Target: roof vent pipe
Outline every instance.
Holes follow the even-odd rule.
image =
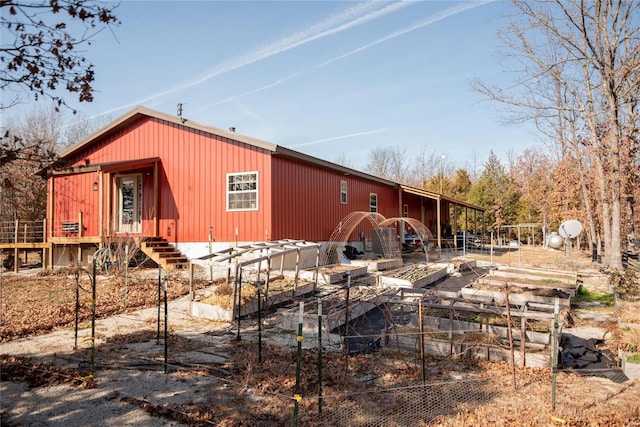
[[[229,131],[231,132],[235,132],[236,130],[236,128],[234,127],[229,127]]]

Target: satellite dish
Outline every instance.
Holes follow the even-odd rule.
[[[562,237],[570,239],[577,237],[581,232],[583,227],[580,221],[576,220],[567,220],[560,225],[558,232]]]

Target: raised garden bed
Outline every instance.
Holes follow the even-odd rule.
[[[621,367],[626,376],[630,379],[640,379],[640,352],[625,352],[619,349],[619,356],[621,363]]]
[[[440,266],[445,266],[449,267],[449,273],[473,270],[477,267],[477,262],[475,259],[459,258],[454,258],[447,260],[441,260],[436,263]]]
[[[564,284],[553,280],[554,279],[530,278],[516,278],[506,277],[490,274],[477,280],[477,282],[485,285],[502,286],[506,283],[511,287],[517,287],[531,289],[541,289],[558,290],[574,298],[576,294],[576,286]]]
[[[448,274],[447,267],[426,265],[413,265],[393,272],[389,274],[381,275],[378,281],[379,286],[385,288],[422,288],[437,282]]]
[[[575,273],[549,270],[541,270],[530,268],[520,268],[512,267],[504,268],[502,267],[498,269],[490,271],[489,275],[497,276],[516,279],[523,279],[537,281],[547,281],[550,283],[559,283],[575,287],[576,285],[577,277]]]
[[[365,266],[369,272],[373,272],[391,270],[401,268],[403,265],[403,260],[400,258],[396,258],[394,259],[383,259],[361,260],[355,260],[351,261],[351,265],[356,266]]]
[[[335,265],[330,265],[319,267],[318,272],[318,283],[331,284],[344,281],[344,273],[349,271],[352,279],[363,275],[367,274],[367,266],[359,266],[348,264],[333,264]],[[311,270],[306,270],[299,272],[298,278],[309,281],[313,281],[316,273],[315,269]],[[285,275],[289,276],[296,273],[292,271],[285,271]]]
[[[509,300],[510,304],[522,305],[528,302],[533,302],[547,304],[552,307],[558,297],[560,306],[568,307],[570,303],[570,294],[558,289],[543,287],[536,287],[516,286],[509,283]],[[461,294],[463,298],[476,300],[485,299],[489,302],[493,302],[500,305],[506,305],[505,287],[502,285],[492,284],[488,284],[480,282],[476,282],[461,288]]]
[[[379,292],[381,291],[366,287],[352,287],[349,291],[349,306],[348,319],[352,320],[387,302],[388,296]],[[327,296],[322,299],[322,314],[323,324],[326,329],[330,331],[343,325],[346,321],[346,290],[342,289]],[[317,333],[317,304],[312,304],[306,306],[303,318],[303,331],[313,334]],[[283,314],[282,328],[288,330],[297,330],[299,319],[299,309],[295,308]]]
[[[191,305],[191,315],[214,320],[229,321],[233,319],[232,305],[233,301],[232,287],[222,285],[216,293],[216,291],[198,301],[193,301]],[[268,288],[265,285],[262,289],[262,300],[260,304],[263,310],[271,306],[279,304],[300,296],[313,292],[315,287],[315,283],[303,282],[298,282],[297,287],[292,279],[288,278],[281,278],[270,282]],[[258,312],[257,290],[255,286],[245,283],[242,287],[242,300],[240,306],[240,316],[244,316]]]
[[[474,358],[495,361],[510,361],[511,356],[508,346],[498,344],[491,337],[487,338],[484,334],[454,334],[451,340],[444,337],[443,333],[435,331],[433,335],[424,339],[424,351],[429,354],[441,357]],[[401,328],[387,331],[383,341],[384,345],[418,352],[420,341],[416,334],[409,334]],[[548,348],[539,348],[527,349],[525,357],[525,363],[527,367],[544,367],[550,365],[550,357]],[[513,353],[516,365],[522,365],[522,355],[519,348]]]

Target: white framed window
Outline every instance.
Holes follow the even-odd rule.
[[[227,211],[237,211],[258,210],[258,172],[245,172],[241,173],[231,173],[227,174]]]
[[[408,217],[409,216],[408,213],[409,209],[408,204],[404,204],[403,207],[403,215],[404,217]]]
[[[340,202],[343,204],[347,204],[347,181],[345,180],[341,180],[340,183]]]
[[[370,212],[378,212],[378,197],[376,193],[370,193],[369,197],[370,207]]]

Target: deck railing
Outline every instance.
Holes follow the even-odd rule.
[[[16,220],[14,221],[0,221],[0,243],[3,244],[28,243],[41,243],[46,242],[46,236],[45,232],[46,228],[46,220],[32,221],[26,221]]]

